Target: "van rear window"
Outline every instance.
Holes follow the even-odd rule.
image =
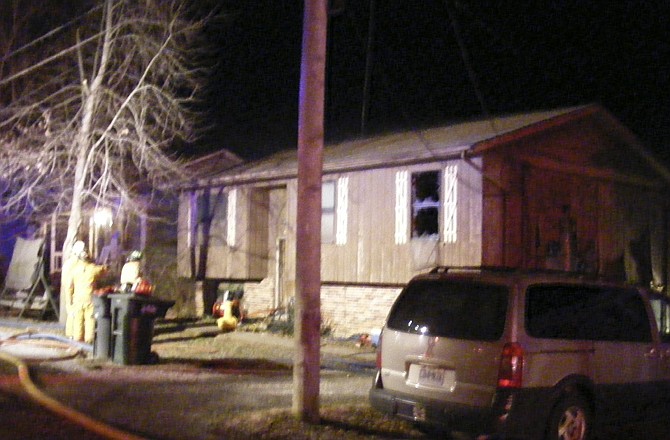
[[[561,285],[539,285],[529,287],[527,291],[526,304],[526,325],[528,334],[537,338],[583,340],[645,342],[651,342],[650,324],[642,298],[635,289],[610,287],[596,287]]]
[[[411,333],[460,339],[495,341],[502,336],[507,308],[508,290],[505,286],[446,280],[420,280],[409,284],[401,294],[389,313],[387,327],[391,329]]]

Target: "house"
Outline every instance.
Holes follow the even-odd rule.
[[[462,266],[490,265],[580,271],[627,280],[632,283],[666,285],[669,264],[670,172],[646,152],[634,135],[601,105],[585,106],[515,115],[349,141],[324,147],[322,202],[322,317],[339,335],[352,335],[380,327],[389,308],[402,286],[414,275],[437,265]],[[284,151],[257,161],[246,163],[198,181],[181,192],[179,207],[178,272],[183,276],[194,276],[194,267],[200,265],[199,278],[208,286],[243,284],[246,309],[252,314],[286,306],[295,294],[297,171],[297,151]],[[208,219],[207,239],[197,226]]]

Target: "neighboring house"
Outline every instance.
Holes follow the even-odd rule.
[[[85,242],[90,256],[98,262],[109,266],[110,282],[118,275],[127,255],[135,249],[147,251],[144,258],[145,269],[161,268],[161,276],[157,276],[158,270],[148,273],[157,288],[157,294],[172,299],[180,293],[172,291],[172,286],[163,274],[176,266],[175,250],[177,241],[177,225],[176,218],[178,198],[173,187],[153,194],[151,198],[146,197],[145,212],[138,212],[118,202],[115,206],[103,207],[85,206],[82,213],[82,221],[76,238]],[[44,258],[47,273],[54,295],[58,295],[63,258],[62,251],[64,241],[66,236],[69,213],[63,213],[36,217],[29,222],[26,218],[10,222],[4,221],[0,226],[0,276],[4,279],[14,248],[17,237],[31,234],[30,227],[34,224],[39,227],[37,233],[45,238]],[[202,156],[187,163],[186,170],[200,180],[243,162],[238,156],[226,150],[221,150],[214,153]],[[161,284],[166,284],[166,288],[161,288]]]
[[[97,261],[111,266],[119,271],[127,255],[134,250],[143,250],[148,247],[175,244],[177,232],[175,215],[177,202],[177,196],[172,188],[153,193],[152,197],[137,198],[144,201],[145,213],[136,212],[119,202],[116,206],[102,208],[84,207],[82,225],[79,230],[77,238],[86,242],[90,256]],[[214,173],[218,173],[242,162],[240,158],[226,149],[187,162],[185,167],[188,172],[200,179],[206,178]],[[59,273],[62,265],[62,248],[67,230],[68,213],[53,214],[47,222],[50,262],[49,266],[52,273]]]
[[[670,183],[670,172],[648,155],[633,134],[601,106],[593,105],[552,111],[522,114],[344,142],[324,148],[322,203],[322,317],[339,335],[351,335],[379,328],[401,287],[414,275],[437,265],[462,266],[486,265],[576,270],[619,278],[636,283],[666,285],[668,270],[670,201],[667,196]],[[198,257],[193,250],[203,244],[202,231],[195,228],[203,216],[209,218],[208,257],[200,278],[215,284],[243,284],[246,309],[252,314],[286,306],[295,293],[297,170],[297,151],[284,151],[254,162],[246,163],[200,181],[181,192],[179,217],[178,267],[182,276],[193,276]]]

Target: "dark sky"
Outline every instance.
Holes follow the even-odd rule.
[[[376,0],[372,80],[367,134],[441,124],[491,115],[538,110],[596,102],[605,106],[627,126],[661,159],[670,164],[668,116],[670,112],[670,1],[586,1],[486,2],[448,0],[428,0]],[[220,1],[229,15],[223,27],[212,34],[221,49],[221,63],[212,80],[212,111],[218,126],[210,140],[214,146],[227,148],[246,158],[256,158],[283,148],[296,148],[302,14],[301,0]],[[369,17],[369,0],[346,0],[344,10],[330,18],[327,78],[326,139],[334,140],[361,135],[361,109]],[[466,53],[459,46],[454,24],[457,28]],[[474,82],[463,59],[468,59]]]

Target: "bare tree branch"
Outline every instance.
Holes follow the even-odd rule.
[[[159,188],[187,177],[181,164],[170,153],[176,139],[187,141],[194,139],[197,117],[191,109],[198,98],[208,68],[195,62],[193,55],[199,55],[207,48],[200,45],[199,35],[209,16],[190,14],[189,5],[181,0],[147,0],[141,3],[130,0],[106,0],[104,7],[89,8],[74,20],[65,20],[51,31],[33,40],[28,40],[19,27],[39,19],[40,8],[23,8],[22,0],[12,0],[14,19],[2,19],[0,36],[0,124],[0,210],[8,216],[67,211],[71,214],[66,244],[75,237],[83,206],[110,205],[121,199],[132,210],[145,210],[139,194],[149,188]]]

